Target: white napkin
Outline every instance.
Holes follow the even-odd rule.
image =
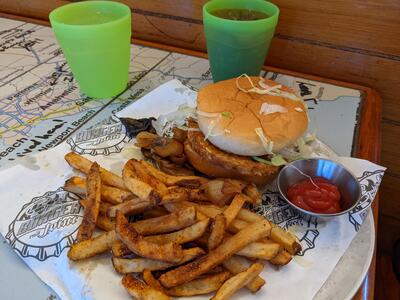
[[[140,151],[134,148],[118,118],[112,116],[106,120],[52,149],[21,159],[18,164],[0,172],[0,199],[2,206],[0,213],[0,231],[18,254],[31,269],[63,299],[131,299],[120,283],[121,276],[113,270],[109,254],[78,262],[69,261],[66,255],[69,247],[73,242],[83,214],[78,202],[78,197],[62,190],[63,182],[75,173],[64,160],[64,155],[73,149],[106,168],[120,174],[124,162],[131,157],[140,157]],[[326,280],[360,228],[379,187],[385,168],[367,161],[353,158],[337,157],[336,159],[356,175],[362,185],[362,200],[355,210],[350,213],[323,223],[310,219],[302,219],[279,197],[272,187],[263,196],[263,205],[255,209],[281,226],[297,234],[301,241],[304,250],[291,263],[278,270],[267,264],[261,276],[268,282],[259,292],[254,295],[244,290],[234,296],[233,299],[310,299],[315,295]],[[135,118],[156,116],[174,111],[182,104],[193,105],[197,94],[176,80],[164,84],[120,112],[117,116]],[[191,299],[209,299],[207,295]]]

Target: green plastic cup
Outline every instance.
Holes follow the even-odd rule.
[[[131,20],[131,12],[129,7],[120,3],[109,1],[85,1],[65,5],[54,10],[50,13],[49,18],[57,40],[77,81],[80,88],[87,96],[95,98],[109,98],[117,95],[127,88],[130,58]]]
[[[267,54],[279,17],[279,8],[275,5],[269,2],[262,0],[214,0],[207,3],[203,6],[203,21],[209,59],[214,82],[236,77],[244,73],[251,75],[259,75]],[[221,9],[244,9],[266,13],[269,16],[263,19],[246,21],[226,19],[215,16],[213,13]]]

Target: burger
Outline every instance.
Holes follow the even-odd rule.
[[[187,138],[184,144],[184,152],[191,165],[199,171],[211,177],[224,177],[237,179],[261,185],[271,182],[276,176],[281,166],[290,160],[302,155],[302,147],[306,143],[302,138],[308,127],[308,121],[307,108],[304,102],[290,89],[273,81],[262,78],[243,76],[208,85],[199,90],[197,98],[197,121],[189,120]]]

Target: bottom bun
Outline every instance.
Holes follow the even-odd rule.
[[[204,135],[198,131],[189,131],[187,140],[185,141],[184,150],[186,156],[193,167],[197,170],[211,177],[218,178],[216,177],[231,178],[241,180],[258,185],[258,186],[267,184],[273,181],[276,177],[280,169],[279,167],[272,166],[253,161],[250,157],[241,156],[225,152],[215,147],[211,143],[204,139]]]

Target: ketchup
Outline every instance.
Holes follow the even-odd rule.
[[[341,211],[340,202],[341,195],[337,187],[329,182],[327,179],[320,177],[314,177],[316,178],[306,179],[291,186],[287,193],[288,199],[297,206],[308,211],[319,213],[338,213]]]

